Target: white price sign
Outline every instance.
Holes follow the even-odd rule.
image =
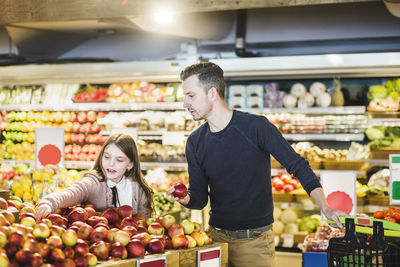
[[[154,257],[143,259],[139,259],[137,262],[137,267],[166,267],[167,265],[167,260],[166,256],[162,256],[158,257]]]
[[[64,144],[65,146],[64,137],[64,128],[35,128],[35,168],[40,169],[49,164],[54,165],[62,165],[64,160]]]
[[[116,129],[111,129],[110,135],[117,134],[115,133],[120,133],[124,134],[129,135],[137,142],[138,132],[136,128],[114,128]]]
[[[184,145],[185,135],[184,137],[184,132],[174,132],[164,131],[162,134],[162,144],[165,145],[182,146]]]
[[[329,206],[334,209],[343,211],[351,215],[356,215],[357,202],[356,193],[356,172],[352,171],[321,171],[320,174],[322,187],[328,202]]]
[[[220,267],[221,265],[221,247],[217,247],[213,248],[200,250],[197,253],[198,265],[196,266],[203,267]]]
[[[399,205],[400,203],[400,155],[391,154],[390,157],[390,176],[389,187],[390,205]]]

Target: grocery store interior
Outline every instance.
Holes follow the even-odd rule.
[[[0,229],[0,247],[7,248],[12,223],[21,223],[23,210],[34,209],[39,200],[50,193],[67,187],[81,179],[81,172],[92,167],[105,140],[114,133],[123,132],[133,136],[137,144],[144,178],[154,191],[155,218],[172,214],[178,224],[183,221],[198,222],[203,232],[207,229],[210,208],[190,210],[172,201],[165,192],[179,181],[188,185],[189,179],[185,154],[185,139],[204,121],[194,121],[190,113],[183,108],[183,95],[179,74],[188,65],[203,61],[215,62],[223,69],[227,85],[226,102],[230,108],[266,116],[278,129],[295,150],[307,160],[325,188],[325,194],[333,200],[336,192],[343,192],[350,200],[350,207],[342,203],[335,207],[348,213],[400,224],[400,0],[350,0],[273,0],[269,1],[173,0],[156,1],[152,0],[21,1],[1,0],[0,5],[0,196],[6,200],[15,221],[4,224],[0,213],[0,227],[7,225],[9,230]],[[274,203],[274,231],[277,265],[308,266],[327,266],[327,251],[330,238],[344,235],[344,230],[329,227],[317,205],[312,201],[294,176],[288,173],[275,159],[271,158],[272,187]],[[171,253],[163,253],[167,266],[200,266],[195,257],[186,265]],[[61,152],[60,157],[37,157],[46,143],[55,145]],[[23,264],[13,256],[18,250],[0,250],[0,264],[4,254],[11,263]],[[219,266],[227,266],[227,246],[208,244],[221,249]],[[3,244],[1,232],[6,236]]]

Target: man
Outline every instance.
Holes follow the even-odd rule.
[[[210,233],[214,241],[228,242],[229,252],[228,251],[229,266],[274,266],[275,247],[272,229],[273,217],[273,205],[271,179],[270,155],[274,156],[287,170],[298,178],[305,189],[321,209],[328,219],[332,219],[342,228],[337,216],[347,215],[340,211],[334,210],[329,207],[320,184],[317,178],[306,160],[296,153],[273,124],[268,121],[265,117],[229,109],[226,104],[224,96],[226,86],[223,76],[223,70],[217,65],[213,63],[199,63],[187,67],[181,74],[184,97],[184,106],[191,114],[195,120],[203,120],[207,121],[192,133],[187,140],[186,149],[189,177],[189,194],[183,198],[170,197],[189,208],[196,209],[201,209],[205,207],[210,196]],[[171,188],[167,193],[172,194],[175,189]]]

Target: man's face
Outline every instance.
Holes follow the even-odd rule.
[[[212,103],[209,98],[205,90],[200,84],[198,79],[198,75],[192,75],[183,81],[182,85],[184,97],[184,102],[183,106],[190,112],[196,122],[197,120],[207,119],[212,107]]]

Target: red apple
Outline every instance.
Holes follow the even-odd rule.
[[[299,180],[295,179],[291,179],[293,180],[290,180],[289,184],[291,184],[294,188],[295,189],[299,187],[300,185]]]
[[[110,254],[113,258],[126,259],[128,255],[128,253],[124,245],[119,242],[116,242],[112,244],[110,250]]]
[[[70,258],[66,258],[63,262],[58,262],[54,264],[54,267],[76,267],[75,261],[74,260]]]
[[[87,223],[93,227],[97,224],[101,222],[107,225],[108,225],[108,221],[105,217],[97,216],[93,216],[88,218]]]
[[[121,222],[120,227],[131,226],[137,227],[138,226],[136,222],[133,218],[129,217],[124,217],[126,218],[123,218]]]
[[[142,214],[138,213],[134,215],[133,218],[136,222],[140,220],[146,222],[146,219]]]
[[[175,224],[171,226],[168,230],[168,234],[171,238],[176,235],[184,235],[184,230],[182,226],[178,224]]]
[[[59,248],[61,249],[63,246],[63,242],[60,236],[53,235],[53,236],[48,237],[46,242],[47,242],[48,246],[49,244],[50,249]]]
[[[283,186],[283,190],[287,193],[289,193],[294,190],[294,188],[292,184],[286,184]]]
[[[69,258],[74,259],[75,257],[75,252],[74,248],[70,247],[68,247],[64,249],[64,253],[66,258]]]
[[[90,207],[86,207],[83,209],[85,209],[88,215],[88,219],[89,218],[96,215],[96,212],[94,208]]]
[[[11,232],[8,238],[8,243],[17,246],[17,247],[22,245],[24,241],[24,234],[20,231],[16,230],[18,231]]]
[[[119,209],[117,211],[121,219],[125,218],[126,217],[132,217],[132,214],[133,210],[131,206],[127,205],[124,205],[117,208]]]
[[[122,228],[123,229],[121,230],[126,232],[131,236],[135,235],[138,232],[136,227],[132,226],[126,226]]]
[[[130,257],[143,257],[145,253],[145,248],[140,240],[136,239],[132,239],[128,244],[127,246],[127,250]]]
[[[61,227],[64,225],[64,219],[60,214],[52,213],[54,214],[50,214],[47,218],[51,221],[52,225],[62,226]]]
[[[103,227],[107,229],[108,231],[110,229],[109,225],[102,222],[100,222],[96,224],[93,228],[94,229],[99,227]]]
[[[50,255],[50,260],[52,263],[61,262],[65,260],[65,255],[61,248],[55,248],[51,250]]]
[[[112,243],[114,242],[115,234],[116,232],[120,230],[121,229],[115,228],[111,228],[108,232],[107,236],[107,240]]]
[[[68,220],[70,224],[71,224],[76,221],[79,221],[86,222],[87,218],[88,220],[88,215],[86,210],[83,208],[79,207],[75,207],[68,215]]]
[[[158,238],[154,238],[150,240],[148,246],[151,253],[162,253],[164,250],[164,246],[163,242],[159,239]]]
[[[292,176],[290,174],[286,173],[285,173],[281,175],[280,178],[285,184],[287,184],[292,180]]]
[[[15,258],[19,264],[20,263],[22,265],[27,265],[31,264],[32,258],[32,251],[31,251],[28,249],[21,249],[15,254]]]
[[[77,232],[78,238],[80,238],[84,240],[88,240],[91,232],[93,231],[93,227],[85,223],[79,227]]]
[[[89,247],[88,243],[87,243],[83,240],[82,239],[78,239],[77,243],[74,248],[77,255],[81,255],[85,256],[88,255],[89,251]]]
[[[187,187],[183,184],[183,183],[179,182],[175,184],[174,187],[173,195],[176,197],[181,198],[185,197],[188,193]]]
[[[102,227],[97,227],[91,232],[89,238],[91,243],[97,242],[98,241],[105,240],[107,236],[108,232],[108,230],[106,228]]]
[[[35,253],[32,255],[32,259],[31,263],[32,267],[41,267],[43,263],[43,258],[40,253]],[[2,266],[1,263],[0,266]]]
[[[165,231],[165,229],[161,224],[157,222],[154,222],[148,226],[148,230],[149,234],[159,235],[163,235]]]
[[[51,235],[60,236],[66,231],[64,228],[57,225],[51,225],[50,228],[50,233]]]
[[[119,220],[119,216],[116,208],[112,207],[109,207],[103,212],[101,216],[107,219],[108,222],[113,225]]]
[[[76,267],[84,267],[88,266],[88,261],[86,257],[81,255],[80,255],[78,256],[77,256],[74,260]]]
[[[151,236],[146,232],[142,232],[144,233],[139,233],[131,237],[131,241],[132,239],[136,239],[140,240],[140,241],[143,245],[145,247],[147,246],[151,238]]]
[[[103,260],[107,260],[109,256],[109,251],[110,247],[109,246],[106,242],[102,241],[98,241],[94,243],[93,243],[90,248],[90,252],[91,252],[96,255],[98,259]]]
[[[50,248],[48,244],[47,243],[43,243],[39,242],[38,244],[37,242],[37,247],[38,253],[43,257],[41,258],[46,258],[50,251]]]
[[[186,236],[184,235],[174,235],[172,238],[172,245],[174,249],[181,248],[187,248],[188,246],[188,240]]]
[[[26,239],[22,247],[24,249],[25,249],[29,250],[31,253],[32,254],[36,252],[37,252],[37,243],[35,239],[28,238],[27,241]]]

